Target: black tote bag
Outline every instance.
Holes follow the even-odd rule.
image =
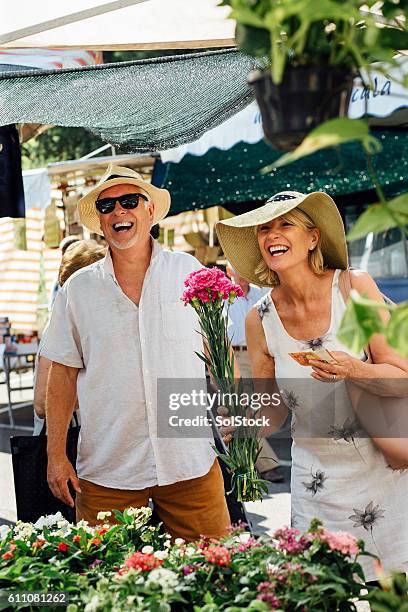
[[[12,458],[17,510],[17,518],[25,522],[36,522],[40,516],[60,512],[69,522],[75,522],[75,508],[72,508],[56,498],[52,493],[47,483],[47,446],[46,425],[45,423],[39,436],[12,436],[10,439]],[[70,426],[67,433],[67,456],[75,469],[76,463],[78,439],[80,428],[75,414],[75,426]],[[71,494],[74,498],[74,490],[70,487]]]

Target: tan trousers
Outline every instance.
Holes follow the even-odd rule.
[[[78,480],[82,492],[76,496],[76,514],[77,520],[86,520],[92,525],[96,525],[98,512],[116,509],[122,511],[127,507],[139,507],[148,506],[149,498],[153,501],[156,512],[170,535],[174,538],[180,537],[188,541],[196,540],[202,535],[209,537],[218,538],[227,534],[230,523],[230,519],[225,499],[223,477],[217,460],[215,460],[209,472],[204,476],[163,486],[156,486],[139,490],[121,490],[104,487],[82,479]]]
[[[262,450],[256,463],[256,467],[259,473],[262,473],[278,467],[279,462],[278,458],[269,442],[264,437],[262,440]],[[234,355],[239,367],[241,375],[243,379],[251,379],[252,375],[251,366],[248,353],[247,351],[235,351]]]

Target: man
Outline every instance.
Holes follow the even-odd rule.
[[[184,307],[181,301],[185,276],[201,265],[189,254],[165,251],[150,236],[151,227],[166,215],[170,206],[170,193],[146,182],[134,170],[110,165],[98,185],[79,201],[81,223],[91,231],[105,236],[110,250],[104,259],[74,274],[58,294],[42,354],[53,361],[47,391],[48,452],[48,479],[52,492],[66,503],[74,505],[69,485],[75,489],[77,517],[95,524],[99,511],[146,506],[151,498],[159,516],[172,536],[192,540],[201,536],[219,537],[226,533],[229,523],[220,469],[208,439],[158,438],[157,397],[159,379],[205,379],[204,366],[195,354],[202,346],[195,309]],[[77,392],[81,415],[81,435],[77,460],[78,479],[65,454],[65,437]]]
[[[229,317],[228,334],[233,346],[234,354],[237,361],[242,378],[247,380],[252,378],[251,366],[247,350],[245,331],[245,318],[250,309],[267,293],[268,289],[262,289],[251,284],[228,264],[226,270],[227,274],[233,282],[239,285],[243,291],[244,297],[235,300],[229,307],[228,315]],[[263,438],[261,452],[256,464],[258,470],[262,477],[272,482],[283,482],[283,475],[277,471],[278,462],[278,458],[267,440]]]

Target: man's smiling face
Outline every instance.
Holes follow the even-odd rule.
[[[153,219],[154,206],[150,199],[149,195],[141,188],[133,185],[125,184],[121,184],[108,188],[99,194],[98,200],[123,196],[129,194],[135,194],[139,193],[146,197],[148,201],[141,198],[137,207],[133,209],[125,209],[116,201],[114,211],[104,214],[98,212],[101,228],[107,241],[110,246],[121,250],[130,248],[139,243],[143,243],[149,240],[151,226]]]

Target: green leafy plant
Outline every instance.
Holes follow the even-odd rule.
[[[389,65],[393,63],[396,50],[407,48],[408,38],[406,20],[398,18],[406,13],[408,6],[407,0],[384,0],[381,4],[381,16],[376,15],[371,9],[379,3],[373,0],[293,0],[222,0],[222,5],[231,7],[230,17],[236,21],[236,38],[238,46],[249,55],[256,57],[269,56],[272,78],[275,84],[281,83],[287,66],[337,66],[348,67],[352,72],[362,68],[368,68],[372,62],[379,61]]]
[[[369,601],[372,612],[408,612],[408,580],[405,574],[399,573],[395,573],[391,576],[386,576],[379,567],[379,581],[382,588],[378,588],[370,589],[365,599]]]

